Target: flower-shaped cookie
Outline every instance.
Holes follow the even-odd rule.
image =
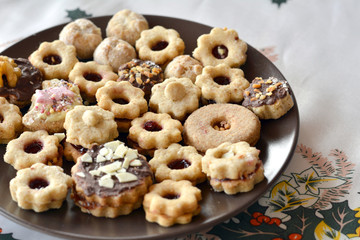
[[[201,93],[199,88],[193,84],[189,78],[169,78],[163,82],[155,85],[152,89],[152,94],[149,103],[150,108],[155,111],[159,113],[169,113],[172,117],[181,121],[185,119],[186,116],[198,108],[199,104],[199,100]]]
[[[168,114],[164,113],[158,114],[151,112],[146,112],[142,117],[132,120],[131,125],[129,132],[128,138],[132,141],[138,144],[140,148],[145,149],[153,149],[164,148],[168,147],[171,143],[175,143],[183,140],[181,135],[183,128],[181,122],[177,120],[171,118]]]
[[[237,143],[233,143],[227,142],[223,143],[217,147],[207,150],[205,155],[202,159],[202,170],[209,177],[211,186],[213,187],[215,191],[223,191],[227,194],[235,194],[239,192],[246,192],[252,190],[255,184],[261,182],[264,178],[264,171],[262,162],[259,158],[260,151],[254,147],[251,147],[247,142],[242,141]]]
[[[21,133],[23,129],[22,122],[22,115],[18,106],[9,103],[4,97],[0,97],[0,144],[5,144],[7,143],[11,140],[15,138]]]
[[[52,42],[45,42],[41,43],[38,49],[29,56],[29,61],[43,73],[45,79],[55,79],[53,78],[63,79],[67,80],[70,72],[74,66],[78,61],[76,54],[76,48],[72,45],[67,45],[63,42],[59,40],[56,40]]]
[[[118,136],[117,125],[114,119],[114,114],[111,112],[103,109],[98,106],[76,106],[73,110],[69,111],[66,116],[64,126],[67,132],[67,136],[66,141],[75,145],[79,145],[86,148],[91,148],[95,144],[102,144],[112,140]]]
[[[243,91],[249,86],[249,82],[244,78],[244,74],[242,70],[237,68],[231,68],[225,64],[221,64],[216,66],[208,66],[204,67],[202,74],[197,76],[195,84],[201,88],[202,97],[204,104],[214,101],[217,103],[230,103],[228,102],[237,103],[243,101]]]
[[[166,179],[169,179],[177,181],[182,180],[186,180],[190,181],[194,185],[202,182],[206,180],[206,175],[202,172],[201,163],[202,155],[198,153],[194,147],[190,146],[182,146],[176,143],[172,143],[167,149],[159,149],[155,151],[154,156],[149,162],[151,168],[155,174],[156,182],[160,182]]]
[[[244,63],[245,63],[246,59],[247,44],[238,37],[238,33],[234,29],[220,28],[213,28],[209,34],[205,34],[200,36],[197,40],[197,48],[193,51],[193,55],[195,59],[199,60],[205,66],[212,65],[210,66],[215,66],[222,63],[229,65],[231,67],[238,67]]]
[[[18,206],[24,209],[31,209],[37,212],[42,212],[47,210],[60,208],[67,195],[68,191],[72,186],[73,183],[72,178],[64,173],[62,168],[57,166],[50,166],[40,163],[36,163],[29,168],[23,169],[18,171],[15,178],[10,181],[10,192],[13,200],[18,203]]]

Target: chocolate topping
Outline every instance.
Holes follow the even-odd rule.
[[[100,151],[103,147],[103,145],[96,145],[87,152],[93,160],[92,162],[80,162],[76,172],[83,172],[85,176],[83,177],[74,174],[76,185],[83,189],[85,195],[89,196],[95,194],[101,197],[115,196],[125,191],[136,187],[142,183],[146,177],[150,176],[153,177],[151,169],[144,156],[138,154],[137,159],[141,162],[141,166],[129,166],[126,172],[136,175],[138,179],[134,181],[120,183],[116,176],[112,176],[112,180],[114,181],[114,186],[111,188],[104,187],[99,185],[99,179],[106,174],[102,172],[99,176],[89,174],[91,170],[96,170],[103,166],[108,165],[115,162],[115,161],[124,162],[124,159],[122,158],[115,160],[108,160],[101,162],[96,162],[96,157],[99,155]]]
[[[13,60],[21,70],[21,76],[19,77],[15,88],[7,86],[2,87],[4,88],[0,88],[0,96],[10,99],[10,102],[25,102],[25,104],[29,104],[32,96],[35,92],[36,89],[41,89],[43,78],[43,74],[26,59],[22,58],[18,58]]]
[[[282,99],[288,94],[290,94],[290,90],[286,81],[284,80],[279,80],[276,78],[263,79],[259,77],[254,79],[250,85],[244,92],[244,100],[242,104],[243,106],[258,107],[264,105],[270,105],[275,103],[278,99]]]

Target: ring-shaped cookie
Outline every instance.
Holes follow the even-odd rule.
[[[22,115],[18,106],[9,103],[4,97],[0,97],[0,144],[6,144],[11,140],[15,138],[21,133],[23,129],[22,120]]]
[[[77,84],[79,88],[83,98],[90,102],[95,102],[95,96],[96,92],[99,88],[104,86],[108,81],[114,81],[119,77],[112,70],[112,68],[108,65],[103,65],[99,64],[94,61],[83,63],[85,62],[78,62],[71,71],[69,75],[69,81]]]
[[[257,116],[252,112],[246,108],[235,104],[211,104],[200,108],[192,113],[185,122],[184,127],[184,140],[187,145],[194,146],[199,152],[205,152],[207,149],[216,147],[222,143],[227,142],[231,142],[233,143],[241,141],[245,141],[254,146],[260,137],[260,132],[261,124]]]
[[[157,222],[160,226],[168,227],[177,223],[180,224],[188,224],[192,219],[192,217],[199,214],[201,209],[199,202],[202,198],[200,189],[193,186],[190,181],[184,180],[179,181],[165,180],[162,182],[151,186],[149,193],[146,194],[144,198],[143,205],[145,212],[147,221],[152,222]]]
[[[18,203],[19,207],[26,209],[31,209],[37,212],[43,212],[52,209],[56,209],[60,208],[67,195],[68,191],[72,186],[73,182],[70,176],[66,175],[61,167],[55,166],[50,166],[40,163],[36,163],[29,168],[23,169],[18,171],[15,178],[10,181],[10,192],[13,200]]]
[[[214,66],[218,65],[222,63],[229,65],[231,67],[238,67],[246,62],[246,58],[247,44],[239,38],[238,34],[235,30],[231,29],[223,28],[213,28],[209,34],[205,34],[200,36],[197,40],[197,47],[193,52],[194,58],[198,60],[205,66],[209,65]]]
[[[190,146],[182,146],[176,143],[172,143],[167,149],[159,149],[155,151],[154,156],[149,162],[152,170],[154,172],[156,181],[160,182],[167,179],[176,180],[174,181],[186,180],[190,181],[194,185],[202,182],[206,180],[206,177],[204,173],[202,173],[201,163],[202,155],[198,153],[194,147]]]
[[[147,102],[144,97],[144,92],[139,88],[134,87],[131,83],[126,81],[116,82],[111,81],[106,83],[104,87],[99,88],[96,94],[96,98],[99,106],[104,109],[113,112],[115,116],[115,120],[117,121],[119,131],[126,132],[129,128],[131,124],[131,120],[137,118],[148,110]]]
[[[139,58],[143,60],[149,60],[154,62],[160,65],[165,65],[178,55],[182,55],[184,51],[185,47],[185,43],[180,37],[179,33],[173,29],[167,29],[161,26],[156,26],[151,29],[145,30],[141,32],[141,37],[137,40],[135,45],[138,52]]]
[[[223,103],[240,103],[243,99],[243,91],[249,86],[249,82],[244,78],[244,74],[242,70],[237,68],[231,68],[225,64],[221,64],[216,66],[205,66],[201,74],[197,76],[195,84],[201,88],[202,98],[204,105],[210,102]]]
[[[40,130],[35,132],[31,132],[27,131],[22,133],[18,138],[10,141],[6,147],[6,151],[4,155],[4,161],[13,166],[17,170],[30,167],[36,163],[42,163],[48,165],[53,165],[62,166],[62,148],[57,137],[53,135],[49,135],[45,130]]]
[[[59,40],[56,40],[52,42],[45,42],[41,43],[38,49],[29,56],[29,61],[37,68],[43,73],[45,79],[54,79],[54,78],[67,80],[70,72],[74,66],[78,61],[76,55],[76,51],[75,47],[71,45],[67,45],[63,42]]]

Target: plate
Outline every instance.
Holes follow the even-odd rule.
[[[201,203],[202,209],[200,215],[194,217],[191,223],[184,225],[175,225],[169,228],[161,227],[155,223],[150,223],[145,220],[145,212],[141,209],[137,209],[127,216],[121,216],[115,219],[97,218],[91,215],[82,213],[69,196],[60,209],[39,213],[28,210],[22,210],[11,198],[9,190],[9,182],[16,174],[15,170],[2,160],[0,162],[0,185],[2,193],[0,200],[0,212],[10,219],[27,227],[53,235],[70,239],[161,239],[174,237],[209,229],[213,226],[224,221],[246,209],[265,193],[281,175],[292,158],[297,143],[299,128],[299,113],[294,95],[293,98],[295,105],[286,115],[279,119],[262,121],[261,137],[256,147],[261,150],[260,156],[264,164],[266,179],[255,186],[253,190],[247,193],[242,193],[232,196],[212,191],[207,182],[200,185],[203,199]],[[212,27],[186,20],[160,16],[145,15],[150,26],[161,25],[167,28],[176,29],[186,44],[185,54],[191,54],[195,48],[198,36],[209,33]],[[271,76],[281,79],[285,79],[278,69],[262,54],[249,45],[248,47],[246,64],[242,66],[246,79],[251,80],[256,77],[267,78]],[[39,44],[44,41],[51,41],[58,39],[58,35],[65,24],[63,24],[35,34],[19,42],[2,52],[1,54],[14,58],[21,57],[27,57],[38,48]],[[111,16],[90,18],[96,25],[102,29],[104,37],[107,23]],[[5,150],[5,145],[0,145],[0,152],[1,159]],[[69,172],[71,164],[65,162],[65,171]]]

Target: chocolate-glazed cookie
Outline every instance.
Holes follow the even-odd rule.
[[[144,91],[146,100],[149,100],[151,93],[151,89],[154,85],[163,81],[164,80],[164,76],[162,68],[158,65],[151,61],[145,61],[138,59],[134,59],[127,63],[120,66],[118,72],[119,77],[118,81],[129,81],[132,85],[141,89]]]

